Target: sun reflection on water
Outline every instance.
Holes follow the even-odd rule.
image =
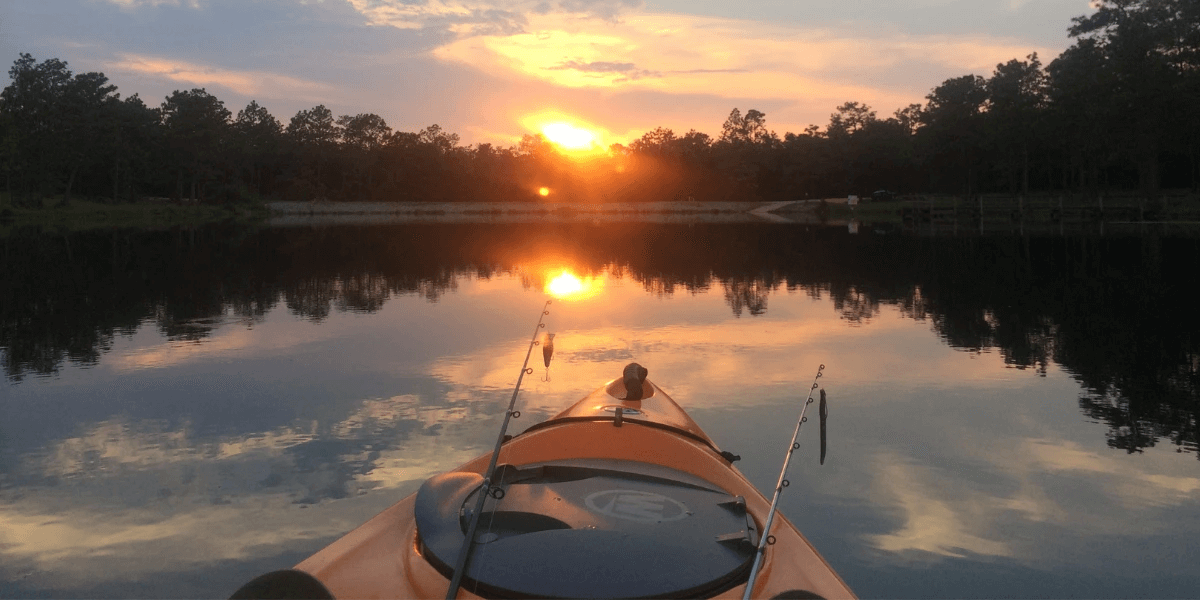
[[[560,300],[581,300],[595,297],[603,291],[605,286],[605,277],[588,275],[582,279],[564,268],[558,276],[548,275],[544,289],[546,293]]]

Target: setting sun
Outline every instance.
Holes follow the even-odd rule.
[[[591,131],[562,122],[546,124],[542,129],[543,135],[550,141],[568,150],[589,150],[597,144],[597,136]]]
[[[547,197],[550,193],[550,189],[546,187],[542,187],[538,189],[538,194],[543,197]]]
[[[554,109],[546,109],[535,112],[527,113],[518,118],[519,123],[529,131],[539,134],[562,154],[577,159],[607,153],[607,142],[612,137],[608,130],[571,114]]]

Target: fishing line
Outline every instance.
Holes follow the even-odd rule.
[[[474,510],[471,515],[463,544],[458,556],[451,581],[447,591],[446,600],[452,600],[456,598],[467,567],[470,553],[474,545],[475,535],[484,506],[489,495],[498,492],[497,502],[503,498],[503,489],[493,484],[499,454],[511,419],[519,417],[521,412],[515,410],[515,405],[524,376],[534,371],[528,365],[534,346],[538,345],[538,332],[545,327],[544,317],[550,314],[548,308],[553,300],[547,300],[542,310],[527,350],[527,354],[520,372],[493,451],[479,489],[478,499]],[[490,518],[488,532],[490,533],[494,518]]]
[[[743,596],[743,600],[750,600],[755,582],[765,554],[766,547],[774,543],[775,539],[769,534],[773,521],[778,509],[778,505],[783,489],[789,486],[790,482],[785,478],[793,454],[799,447],[797,441],[802,424],[807,421],[805,414],[809,405],[813,403],[813,393],[818,387],[817,380],[822,377],[825,365],[821,364],[818,369],[799,417],[781,469],[768,515],[761,534],[754,561]]]

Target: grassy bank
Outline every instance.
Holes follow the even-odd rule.
[[[0,194],[0,233],[19,227],[44,227],[69,231],[116,227],[122,228],[188,226],[230,221],[255,222],[264,219],[268,213],[264,205],[182,205],[166,202],[124,203],[116,204],[74,199],[66,206],[60,206],[59,199],[47,199],[42,209],[14,207],[6,196]]]

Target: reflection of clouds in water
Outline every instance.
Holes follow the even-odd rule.
[[[428,456],[412,455],[418,449],[437,454],[426,438],[451,430],[489,422],[488,417],[476,418],[473,406],[423,406],[417,395],[400,395],[389,398],[363,400],[349,416],[326,426],[314,421],[243,436],[212,439],[196,439],[186,426],[171,430],[165,422],[151,420],[133,421],[114,419],[96,423],[79,436],[61,440],[43,454],[29,457],[28,476],[56,479],[97,480],[134,477],[139,473],[172,469],[178,470],[178,485],[163,487],[162,496],[195,496],[207,487],[220,497],[303,482],[309,488],[303,502],[314,502],[323,497],[342,497],[356,491],[336,487],[355,481],[405,481],[413,477],[383,476],[372,480],[369,475],[378,468],[377,462],[401,445],[405,455],[418,457],[417,462],[390,460],[393,465],[423,464]],[[312,474],[339,471],[336,484]]]
[[[804,341],[822,333],[834,336],[843,328],[834,321],[825,332],[823,324],[807,322],[776,323],[777,330],[755,337],[753,348],[737,342],[742,333],[737,324],[723,323],[688,328],[670,327],[652,328],[636,331],[618,327],[559,331],[556,338],[556,351],[552,370],[558,365],[560,375],[569,368],[569,377],[559,377],[558,382],[569,381],[577,387],[566,397],[572,402],[607,381],[619,377],[625,363],[635,359],[652,370],[650,378],[661,385],[676,399],[686,399],[692,389],[716,386],[720,388],[736,385],[742,375],[753,371],[754,364],[765,355],[796,352]],[[483,348],[467,356],[437,363],[431,369],[435,376],[452,383],[475,382],[485,388],[511,389],[526,349],[513,346],[505,348],[493,347]]]
[[[940,478],[932,471],[893,456],[880,457],[880,465],[873,485],[879,488],[874,495],[879,502],[890,500],[903,516],[903,522],[897,529],[887,534],[872,536],[870,541],[876,547],[887,552],[921,551],[937,555],[959,557],[969,554],[993,556],[1009,556],[1012,552],[1008,545],[982,535],[992,528],[978,525],[993,512],[994,507],[985,505],[992,499],[990,495],[954,488],[955,478]],[[956,491],[971,497],[967,500],[953,497]]]
[[[53,588],[148,577],[161,573],[195,568],[203,564],[275,555],[298,548],[317,549],[321,544],[361,523],[399,497],[365,496],[335,504],[316,505],[304,510],[296,508],[288,494],[262,494],[225,505],[183,503],[171,498],[154,501],[145,506],[110,506],[102,499],[92,498],[82,507],[77,496],[37,490],[10,502],[0,503],[0,565],[0,579],[27,578],[29,584]],[[90,494],[91,489],[77,490],[80,494]]]
[[[975,464],[973,475],[929,468],[887,452],[879,456],[875,479],[871,483],[870,498],[873,503],[894,508],[901,517],[900,524],[889,533],[869,536],[868,543],[881,550],[896,553],[922,552],[939,557],[986,556],[1008,557],[1039,562],[1070,562],[1066,557],[1049,555],[1043,544],[1046,527],[1065,532],[1085,532],[1085,536],[1170,533],[1176,525],[1168,509],[1198,504],[1196,493],[1200,488],[1200,479],[1190,474],[1192,465],[1182,464],[1169,453],[1150,453],[1135,458],[1091,452],[1070,441],[1032,439],[1020,441],[1006,452],[990,454],[990,463]],[[1120,505],[1124,518],[1111,519],[1111,504]],[[1000,485],[980,487],[976,477],[989,478]],[[1080,495],[1078,487],[1087,487],[1092,493]],[[1051,544],[1063,553],[1063,542]]]
[[[114,419],[94,424],[80,435],[60,441],[38,456],[27,456],[19,471],[5,474],[23,483],[0,492],[0,579],[20,578],[30,585],[58,588],[197,568],[201,564],[276,555],[299,549],[309,552],[353,528],[413,490],[427,477],[454,467],[483,452],[477,441],[486,440],[493,427],[490,418],[473,418],[473,407],[422,406],[418,395],[360,401],[349,415],[326,425],[313,420],[247,436],[201,439],[185,426],[173,429],[163,421]]]
[[[746,377],[754,377],[755,387],[778,386],[785,390],[806,390],[816,366],[838,355],[852,357],[852,361],[842,361],[835,375],[843,381],[867,382],[886,381],[891,385],[922,387],[952,371],[959,385],[994,386],[996,366],[987,361],[975,361],[930,339],[928,325],[903,318],[897,309],[882,312],[867,328],[847,328],[840,314],[828,310],[762,321],[751,333],[733,316],[718,323],[639,328],[599,326],[591,329],[557,331],[552,384],[526,379],[522,401],[529,409],[561,410],[607,381],[618,378],[625,363],[637,361],[650,369],[650,378],[687,409],[722,407],[735,397],[740,405],[777,401],[775,395],[745,396]],[[480,348],[469,354],[440,360],[429,369],[432,375],[453,386],[450,398],[466,401],[476,389],[511,390],[527,348],[514,342]],[[936,353],[917,361],[911,360],[912,353],[936,343]]]
[[[290,318],[277,317],[255,324],[255,330],[228,326],[197,340],[179,341],[163,340],[151,346],[138,348],[106,358],[105,364],[119,373],[144,369],[159,369],[175,367],[205,359],[225,359],[242,356],[259,358],[294,351],[297,347],[318,343],[325,339],[335,336],[337,332],[325,329],[297,328]]]
[[[1032,467],[1040,471],[1054,472],[1062,476],[1086,476],[1094,481],[1097,475],[1105,481],[1104,489],[1128,508],[1164,507],[1197,502],[1196,492],[1200,489],[1200,477],[1182,474],[1194,472],[1194,465],[1185,465],[1176,460],[1156,460],[1155,452],[1141,460],[1114,454],[1102,454],[1085,450],[1075,443],[1058,440],[1026,440],[1021,448],[1020,457]],[[1148,469],[1147,461],[1153,463],[1154,469]],[[1173,469],[1175,473],[1162,473],[1166,469]]]
[[[100,477],[134,470],[158,468],[171,464],[230,459],[252,454],[277,455],[286,449],[312,440],[315,436],[313,431],[303,431],[292,426],[237,438],[206,441],[192,439],[186,427],[174,430],[168,429],[166,422],[149,420],[129,422],[120,418],[97,423],[80,436],[65,439],[57,443],[40,460],[41,464],[40,472],[54,477]]]

